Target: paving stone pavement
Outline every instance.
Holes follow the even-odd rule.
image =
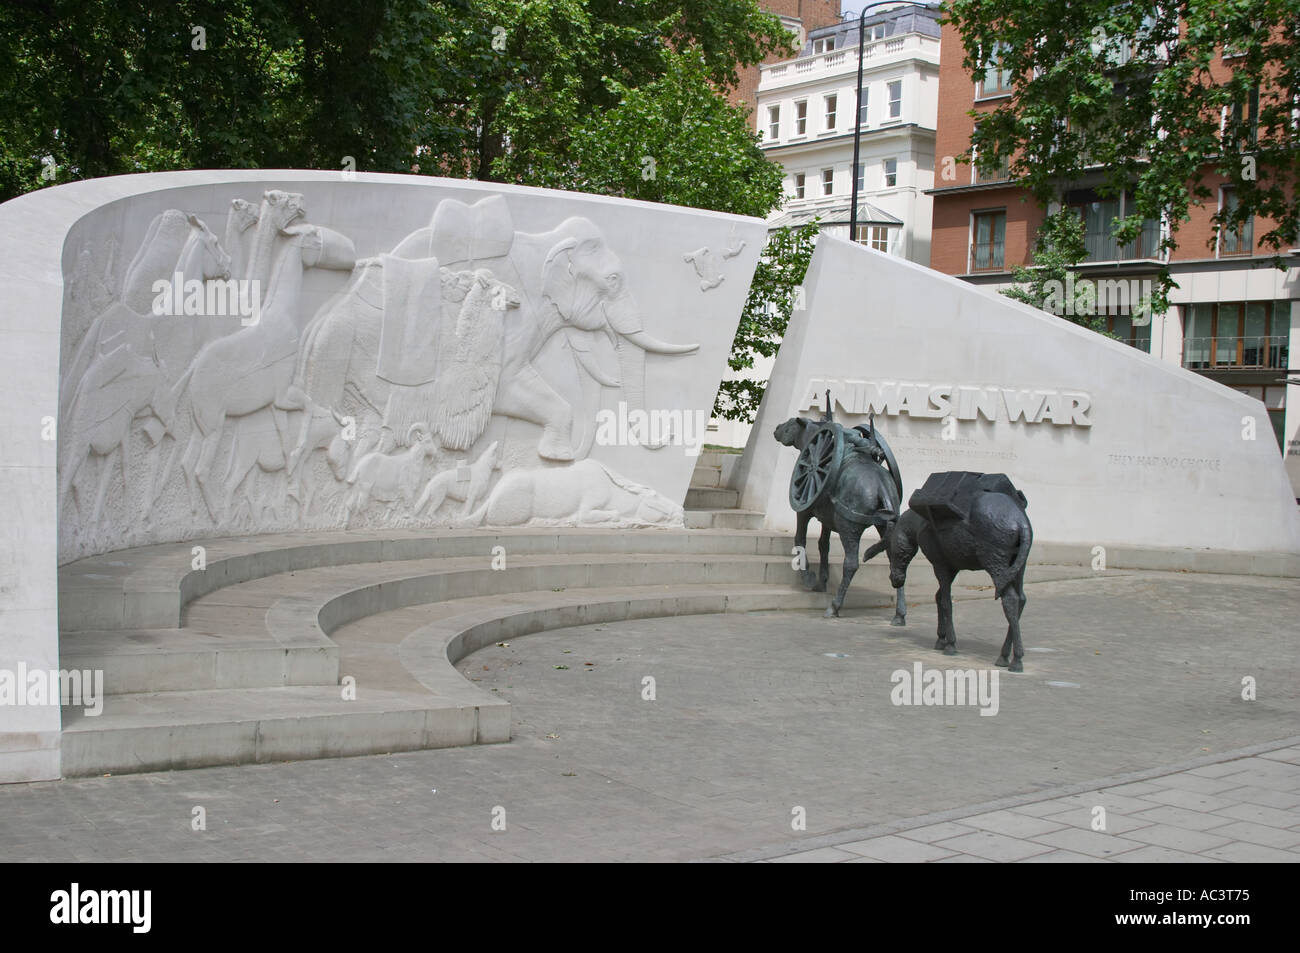
[[[799,850],[768,849],[738,854],[724,859],[792,863],[827,862],[982,862],[1083,863],[1172,862],[1183,863],[1254,862],[1300,863],[1300,743],[1164,774],[1141,773],[1145,778],[1039,800],[1012,799],[1007,806],[990,810],[958,809],[887,827],[888,832],[842,832],[831,838],[819,838],[820,846]],[[1195,802],[1202,810],[1170,806],[1168,797]]]
[[[1300,580],[1155,573],[1055,574],[1027,587],[1025,674],[1012,675],[992,667],[1006,624],[991,597],[957,603],[958,657],[933,652],[935,614],[930,583],[916,585],[907,628],[889,627],[889,610],[862,609],[829,621],[810,611],[638,620],[540,633],[482,650],[459,664],[466,676],[513,701],[514,737],[507,745],[0,786],[0,861],[664,860],[895,862],[1300,861],[1300,663],[1292,634]],[[979,705],[896,705],[896,673],[910,674],[916,665],[998,675],[997,715],[981,716]],[[1257,698],[1243,700],[1242,678],[1255,678]],[[207,829],[193,830],[194,808],[203,807]],[[970,573],[957,586],[987,584]]]

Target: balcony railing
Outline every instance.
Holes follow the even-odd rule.
[[[826,72],[839,73],[856,69],[857,61],[856,43],[850,47],[760,67],[760,90],[773,85],[773,81],[788,82],[795,78],[802,80],[811,74]],[[937,58],[939,51],[939,39],[922,34],[911,33],[901,36],[866,42],[863,53],[863,61],[868,64],[874,59],[909,51],[927,53]]]
[[[1214,337],[1192,337],[1184,339],[1183,354],[1184,367],[1192,369],[1205,369],[1229,367],[1252,368],[1273,368],[1284,369],[1288,367],[1288,335],[1264,336],[1243,336],[1231,335]]]
[[[972,271],[1004,270],[1004,240],[996,240],[988,242],[972,244]]]
[[[1086,262],[1116,261],[1157,257],[1160,232],[1158,223],[1153,220],[1148,220],[1143,223],[1143,227],[1136,241],[1124,246],[1118,245],[1109,229],[1085,231]]]

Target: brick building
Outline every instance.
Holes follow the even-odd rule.
[[[1190,210],[1190,219],[1175,233],[1179,245],[1167,262],[1176,286],[1167,314],[1136,317],[1124,298],[1107,309],[1108,328],[1135,347],[1258,398],[1266,404],[1278,444],[1284,448],[1294,488],[1300,493],[1300,397],[1291,385],[1292,408],[1288,414],[1288,361],[1300,332],[1300,247],[1283,252],[1285,271],[1272,267],[1272,251],[1263,252],[1256,241],[1271,225],[1260,219],[1238,233],[1217,230],[1210,219],[1233,195],[1217,175],[1204,179],[1215,198]],[[1012,94],[1012,77],[992,69],[980,85],[963,66],[962,39],[950,23],[942,31],[930,267],[995,290],[1009,285],[1014,266],[1032,264],[1032,252],[1045,212],[1004,173],[980,174],[973,165],[955,163],[955,158],[968,150],[975,123],[967,111],[989,112]],[[1135,289],[1154,277],[1163,263],[1156,248],[1164,223],[1149,220],[1135,244],[1119,248],[1110,233],[1111,221],[1125,212],[1126,197],[1104,198],[1094,190],[1103,177],[1098,173],[1081,181],[1063,195],[1065,203],[1076,208],[1085,221],[1088,256],[1077,269],[1080,278],[1125,283]],[[1220,57],[1215,61],[1216,81],[1230,76],[1232,60]]]

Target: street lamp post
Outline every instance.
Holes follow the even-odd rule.
[[[930,9],[926,3],[905,3],[898,0],[876,0],[865,5],[859,15],[859,41],[853,159],[851,171],[852,181],[852,198],[850,218],[850,241],[856,241],[856,233],[859,192],[859,174],[863,69],[865,18],[868,12],[874,9],[887,6],[897,7],[905,5],[915,8]]]

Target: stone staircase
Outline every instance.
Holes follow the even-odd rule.
[[[729,488],[733,468],[740,461],[740,454],[709,450],[703,450],[697,461],[684,504],[686,526],[690,528],[739,529],[761,530],[764,520],[762,513],[739,509],[739,492]]]
[[[71,563],[60,569],[61,668],[103,670],[106,699],[98,717],[72,706],[63,708],[62,774],[73,776],[352,755],[508,741],[511,723],[509,703],[470,684],[454,664],[481,646],[545,629],[634,618],[707,613],[825,608],[827,596],[798,590],[785,536],[744,529],[610,531],[549,529],[513,531],[408,531],[290,534],[203,541],[207,566],[193,569],[192,542],[120,551]],[[893,596],[882,564],[858,575],[848,605],[890,608]]]

